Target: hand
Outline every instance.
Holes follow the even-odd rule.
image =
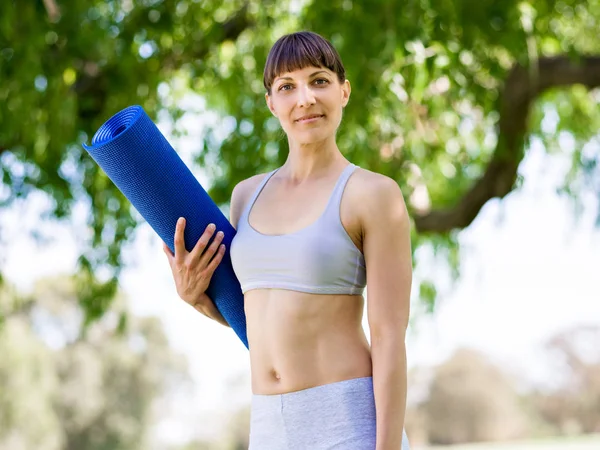
[[[185,218],[180,218],[177,223],[174,238],[175,255],[173,254],[167,245],[163,242],[163,248],[168,258],[178,294],[184,301],[199,311],[205,314],[214,308],[212,302],[205,292],[208,287],[213,274],[221,261],[225,252],[225,246],[221,243],[223,239],[223,232],[218,232],[211,245],[207,246],[216,229],[214,224],[209,224],[190,253],[186,250],[184,240]]]

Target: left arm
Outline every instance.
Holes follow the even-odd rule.
[[[363,250],[365,257],[367,276],[367,309],[371,340],[371,348],[377,428],[376,435],[376,450],[397,450],[401,449],[406,407],[407,373],[405,338],[409,315],[410,294],[412,279],[412,263],[410,243],[410,227],[408,214],[402,194],[396,182],[386,177],[376,176],[368,190],[369,200],[364,202],[362,218],[363,236]]]

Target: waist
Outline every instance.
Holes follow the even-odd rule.
[[[364,377],[350,378],[330,383],[322,384],[306,388],[279,394],[252,394],[252,400],[253,406],[259,406],[275,401],[276,406],[281,406],[281,400],[290,401],[299,401],[305,404],[307,398],[313,397],[316,404],[323,403],[324,395],[331,397],[335,402],[340,403],[340,396],[348,393],[353,394],[360,392],[367,394],[374,403],[373,394],[373,383],[372,376],[366,376]]]
[[[287,393],[354,378],[371,376],[371,358],[369,345],[362,327],[364,301],[362,296],[340,295],[319,295],[283,290],[255,290],[247,293],[245,297],[246,319],[250,352],[253,393],[265,395]]]

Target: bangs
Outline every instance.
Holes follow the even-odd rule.
[[[302,69],[310,66],[326,68],[337,74],[340,83],[345,82],[345,70],[338,53],[332,45],[326,40],[317,34],[309,32],[300,32],[284,36],[276,42],[269,53],[265,67],[263,79],[263,83],[268,93],[270,93],[273,82],[276,77],[284,73]]]

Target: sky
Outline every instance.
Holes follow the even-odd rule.
[[[580,216],[574,216],[571,201],[558,195],[556,190],[565,173],[571,149],[566,141],[563,155],[549,157],[535,141],[519,169],[525,180],[521,187],[504,198],[489,201],[471,226],[460,232],[461,254],[461,278],[453,288],[443,292],[434,316],[421,316],[415,295],[413,301],[414,316],[407,339],[408,368],[434,365],[443,362],[457,349],[465,346],[481,350],[504,369],[537,384],[549,383],[549,369],[540,346],[552,335],[575,326],[590,324],[600,325],[600,291],[596,277],[600,271],[600,231],[595,227],[598,200],[591,192],[582,193],[580,199],[584,207]],[[250,402],[249,354],[234,332],[202,316],[177,297],[167,261],[158,238],[148,225],[139,228],[136,240],[124,253],[128,266],[123,272],[121,285],[135,314],[161,316],[173,347],[187,356],[194,383],[194,394],[181,401],[156,431],[161,439],[184,440],[192,434],[211,437],[233,412]],[[39,214],[46,202],[42,196],[32,195],[28,201],[3,212],[0,221],[6,253],[0,259],[1,269],[7,280],[26,293],[37,278],[73,271],[77,256],[76,243],[85,236],[82,213],[76,213],[70,224],[45,223],[41,229],[54,240],[41,247],[30,237],[30,231],[40,227]],[[445,274],[444,266],[425,249],[417,253],[420,262],[416,278],[426,275],[442,280]],[[175,141],[183,159],[189,164],[196,134]],[[161,129],[167,136],[171,127],[164,124]],[[207,180],[193,168],[202,184]],[[363,324],[368,336],[366,310]]]

